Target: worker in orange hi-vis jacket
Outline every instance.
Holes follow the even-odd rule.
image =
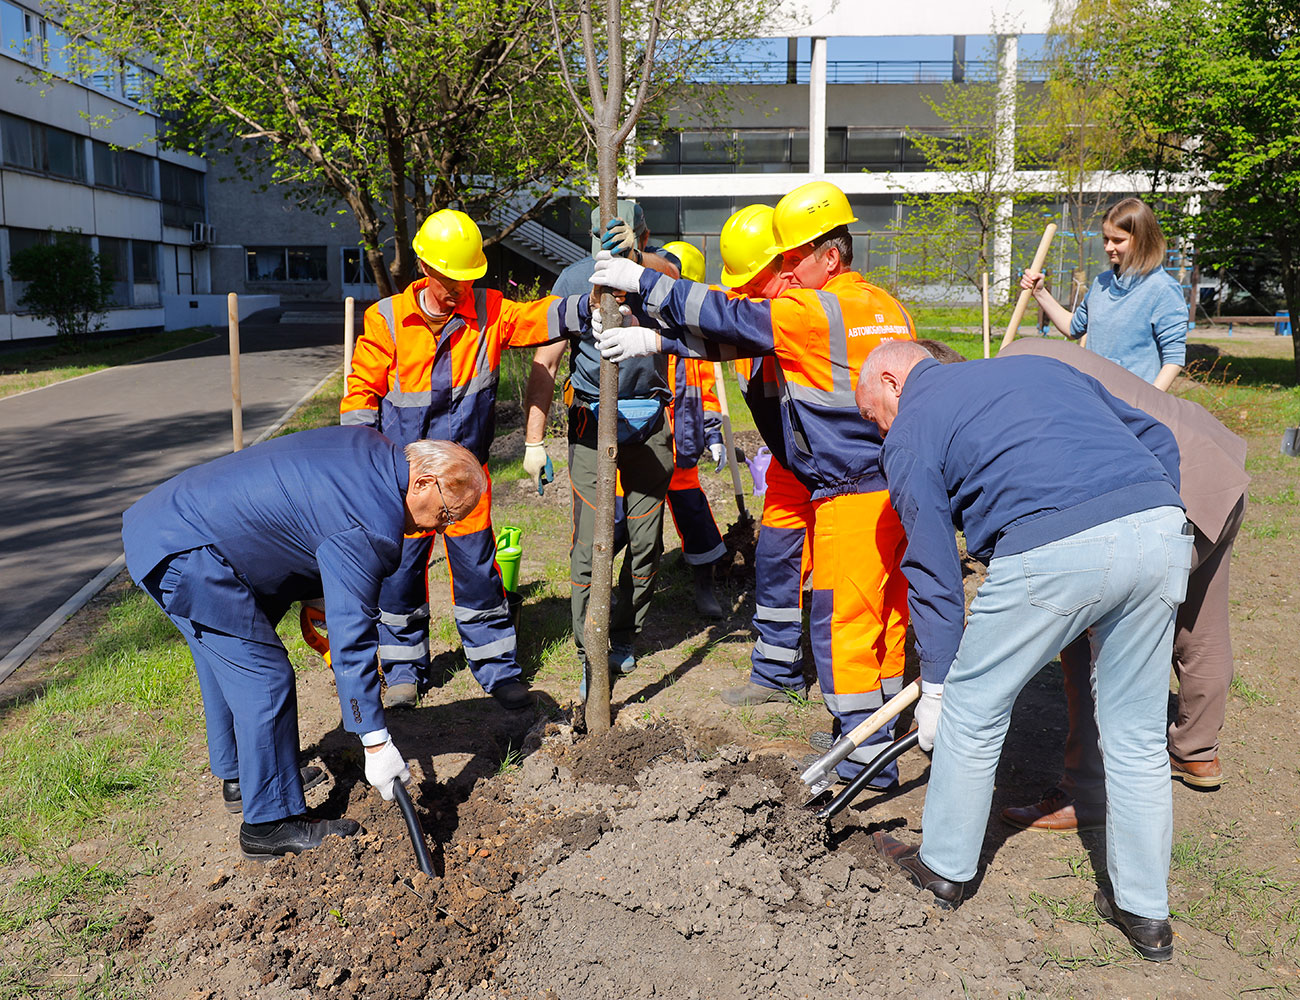
[[[847,226],[856,220],[842,190],[819,180],[801,186],[782,198],[774,212],[775,253],[783,254],[782,271],[793,287],[769,300],[750,299],[649,271],[628,260],[599,256],[592,283],[639,294],[647,315],[666,329],[664,333],[635,325],[601,332],[602,355],[617,361],[660,351],[714,360],[773,354],[777,364],[789,469],[810,489],[815,508],[811,637],[822,695],[834,719],[834,736],[853,727],[901,689],[907,621],[907,585],[899,567],[906,543],[900,520],[892,509],[880,464],[881,435],[875,424],[861,419],[854,396],[858,372],[872,348],[889,339],[914,339],[914,324],[901,304],[852,270],[853,245]],[[841,778],[851,780],[893,734],[891,723],[837,768]],[[892,763],[873,783],[884,788],[898,781]]]
[[[493,290],[473,288],[488,268],[478,227],[465,213],[444,209],[427,218],[413,241],[423,275],[399,294],[381,300],[366,311],[341,407],[341,424],[373,426],[398,445],[425,438],[457,440],[486,465],[495,425],[495,402],[501,353],[504,348],[535,346],[558,340],[578,323],[578,296],[514,303]],[[444,535],[455,619],[468,663],[477,681],[506,709],[522,709],[534,703],[516,662],[516,637],[498,567],[490,515],[491,479],[476,508]],[[386,681],[385,708],[415,706],[420,686],[429,684],[429,660],[427,575],[432,535],[406,538],[400,568],[381,587],[379,656]]]
[[[674,466],[666,499],[676,529],[681,540],[683,559],[692,569],[696,610],[706,618],[721,618],[723,613],[713,587],[713,566],[726,552],[726,547],[699,479],[698,462],[706,450],[716,465],[724,458],[721,427],[721,409],[712,362],[680,358],[668,366],[668,383],[672,398],[668,408],[669,422],[673,432]],[[694,281],[705,281],[705,259],[699,249],[688,243],[677,241],[665,244],[664,249],[680,259],[682,276]]]

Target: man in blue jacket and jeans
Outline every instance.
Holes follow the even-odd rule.
[[[976,870],[992,799],[995,774],[1013,703],[1023,686],[1074,637],[1085,633],[1093,649],[1093,677],[1107,794],[1107,866],[1115,895],[1099,890],[1094,900],[1101,915],[1118,926],[1144,958],[1163,962],[1173,956],[1167,890],[1173,819],[1165,725],[1175,612],[1185,593],[1193,546],[1179,494],[1179,453],[1172,433],[1154,418],[1114,398],[1095,380],[1057,361],[1027,356],[944,367],[914,342],[888,342],[873,350],[861,372],[856,397],[863,415],[886,435],[881,457],[891,499],[907,534],[904,572],[921,668],[922,696],[915,713],[923,749],[934,749],[920,847],[914,848],[882,833],[874,834],[878,850],[945,906],[956,906]],[[964,533],[968,552],[989,567],[973,603],[963,632],[964,594],[954,528]]]
[[[379,589],[400,561],[404,533],[442,530],[474,509],[487,483],[477,459],[462,446],[444,441],[416,441],[400,449],[375,430],[361,427],[332,427],[289,435],[188,470],[153,490],[124,513],[123,536],[127,566],[133,578],[171,618],[191,648],[202,694],[212,772],[221,779],[227,804],[243,808],[239,841],[244,857],[261,860],[318,846],[326,835],[350,836],[360,830],[355,820],[308,820],[297,758],[299,748],[294,671],[274,628],[294,601],[324,598],[343,728],[356,734],[365,748],[365,778],[389,801],[394,780],[408,781],[411,774],[386,729],[377,668]]]

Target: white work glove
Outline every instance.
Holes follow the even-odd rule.
[[[918,744],[923,751],[929,752],[933,750],[935,735],[941,711],[943,684],[928,684],[922,681],[922,691],[914,713],[914,717],[918,730]]]
[[[384,801],[391,801],[394,797],[393,780],[400,780],[404,784],[410,781],[411,775],[405,760],[390,739],[377,748],[365,748],[365,776],[368,783],[379,791]]]
[[[523,462],[523,469],[533,482],[534,487],[540,489],[540,479],[546,465],[548,457],[544,444],[540,442],[525,442]]]
[[[597,339],[597,345],[603,358],[616,363],[635,358],[658,354],[661,348],[661,339],[658,332],[644,327],[636,326],[626,326],[603,332]]]
[[[612,256],[608,251],[601,250],[595,257],[596,265],[590,280],[592,284],[626,292],[639,292],[641,276],[645,268],[625,258]]]
[[[603,312],[594,294],[590,318],[590,326],[593,338],[599,342],[603,329]],[[631,308],[624,304],[619,304],[618,309],[621,316],[626,317],[631,315]]]
[[[714,463],[715,467],[715,471],[721,469],[724,459],[725,451],[723,443],[716,442],[708,445],[708,451],[711,459]]]

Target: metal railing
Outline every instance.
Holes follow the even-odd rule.
[[[827,63],[827,83],[832,85],[847,84],[917,84],[940,83],[953,80],[953,61],[949,60],[836,60]],[[790,79],[791,64],[785,60],[751,61],[736,60],[704,64],[695,75],[696,81],[729,84],[773,85],[791,83],[808,84],[810,75],[810,61],[801,60],[794,63],[794,80]],[[996,79],[997,65],[994,60],[967,60],[964,65],[964,82],[990,82]],[[1048,64],[1041,61],[1019,60],[1018,79],[1022,82],[1043,82],[1048,76]]]

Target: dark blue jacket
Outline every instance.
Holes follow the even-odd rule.
[[[981,562],[1026,551],[1124,515],[1162,506],[1183,506],[1179,496],[1179,452],[1172,433],[1161,422],[1110,395],[1098,381],[1056,361],[1032,356],[941,365],[930,358],[915,365],[906,380],[895,419],[884,441],[882,460],[892,502],[906,530],[908,545],[902,566],[909,583],[909,602],[924,681],[942,682],[961,641],[965,610],[962,574],[953,528],[965,533],[967,551]]]
[[[384,728],[376,664],[379,583],[399,567],[410,469],[402,451],[372,428],[330,427],[285,436],[187,470],[156,488],[127,510],[122,519],[127,568],[139,583],[174,554],[208,545],[230,565],[235,577],[253,592],[266,620],[255,617],[245,602],[225,602],[222,594],[236,582],[231,579],[182,579],[166,610],[220,631],[266,643],[278,642],[273,628],[294,601],[325,597],[332,660],[346,730],[362,733]]]

